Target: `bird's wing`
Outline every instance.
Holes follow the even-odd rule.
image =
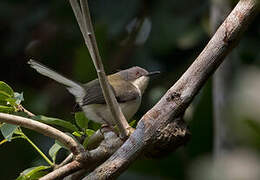
[[[83,105],[96,104],[105,104],[105,100],[103,95],[102,90],[99,83],[98,79],[96,79],[84,85],[85,87],[86,94],[83,100]]]
[[[123,103],[124,102],[133,100],[140,96],[139,93],[134,85],[131,84],[124,81],[116,81],[116,83],[110,83],[111,86],[113,91],[116,98],[119,103]],[[96,104],[106,104],[102,91],[101,87],[98,80],[97,79],[90,82],[85,85],[86,94],[83,100],[83,105]],[[125,90],[123,92],[122,90],[122,86],[123,86]]]

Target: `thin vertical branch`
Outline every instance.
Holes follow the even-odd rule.
[[[129,125],[122,112],[120,107],[117,102],[106,75],[104,69],[98,48],[91,21],[87,0],[80,0],[81,6],[81,11],[80,9],[77,0],[70,0],[71,5],[77,20],[79,24],[80,28],[89,51],[96,69],[101,88],[107,105],[110,110],[116,125],[118,126],[120,134],[120,137],[124,139],[128,137],[129,136],[131,127]],[[82,17],[77,17],[80,16]]]
[[[84,23],[82,15],[81,9],[77,0],[70,0],[70,3],[75,16],[80,28],[80,30],[82,33],[86,31],[82,28],[84,28]],[[84,39],[86,39],[84,34],[83,33]]]

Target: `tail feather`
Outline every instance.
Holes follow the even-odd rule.
[[[80,104],[85,95],[85,91],[81,84],[71,80],[58,73],[51,69],[45,66],[38,62],[31,59],[31,60],[28,61],[28,64],[38,72],[43,75],[48,77],[64,85],[65,85],[69,92],[75,96],[77,102]]]

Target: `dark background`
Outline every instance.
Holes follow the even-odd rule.
[[[133,0],[90,0],[89,4],[99,48],[107,74],[112,73],[119,69],[124,69],[136,65],[140,66],[149,70],[160,70],[162,74],[152,79],[146,92],[140,109],[134,119],[138,119],[157,102],[164,93],[170,88],[193,61],[207,43],[210,37],[209,21],[210,1],[204,0],[188,0],[184,1],[170,0],[161,1]],[[64,87],[47,78],[40,75],[30,68],[26,63],[29,59],[33,58],[71,78],[83,83],[96,78],[96,74],[68,1],[38,0],[0,0],[0,59],[1,65],[0,78],[11,86],[15,91],[24,93],[24,106],[35,114],[40,114],[72,121],[73,117],[72,113],[74,104],[74,100]],[[186,117],[192,133],[192,137],[189,143],[167,157],[153,160],[144,159],[136,161],[127,172],[122,175],[120,179],[196,179],[196,169],[202,166],[200,162],[208,162],[212,158],[213,138],[212,91],[210,79],[201,92],[196,98]],[[259,158],[259,132],[251,133],[260,125],[258,110],[260,103],[260,87],[259,83],[260,77],[260,24],[258,15],[244,35],[239,46],[235,49],[234,68],[234,80],[229,80],[234,87],[231,94],[236,95],[229,108],[233,110],[232,116],[238,128],[232,129],[232,133],[235,137],[238,150],[255,158]],[[14,179],[25,169],[44,162],[27,142],[20,140],[15,140],[10,143],[6,143],[0,146],[0,179]],[[24,130],[43,151],[47,152],[53,141],[28,130]],[[245,118],[257,122],[253,128],[243,123]],[[243,92],[244,83],[248,83],[247,77],[254,80]],[[131,29],[136,19],[144,24]],[[251,99],[242,93],[255,92]],[[243,108],[246,114],[235,115]],[[246,100],[251,100],[244,109]],[[232,7],[238,1],[231,1]],[[257,73],[250,74],[253,70]]]

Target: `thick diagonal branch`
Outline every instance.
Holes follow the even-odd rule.
[[[173,85],[156,105],[144,115],[138,124],[136,129],[132,135],[128,139],[108,160],[96,169],[84,179],[108,179],[116,177],[127,168],[129,164],[135,160],[145,148],[148,145],[152,143],[151,140],[156,134],[158,129],[165,127],[170,123],[172,119],[181,115],[204,84],[222,62],[225,57],[235,46],[238,42],[242,33],[246,29],[248,24],[257,12],[257,0],[240,0],[236,6],[220,27],[201,53],[193,63],[177,82]]]

